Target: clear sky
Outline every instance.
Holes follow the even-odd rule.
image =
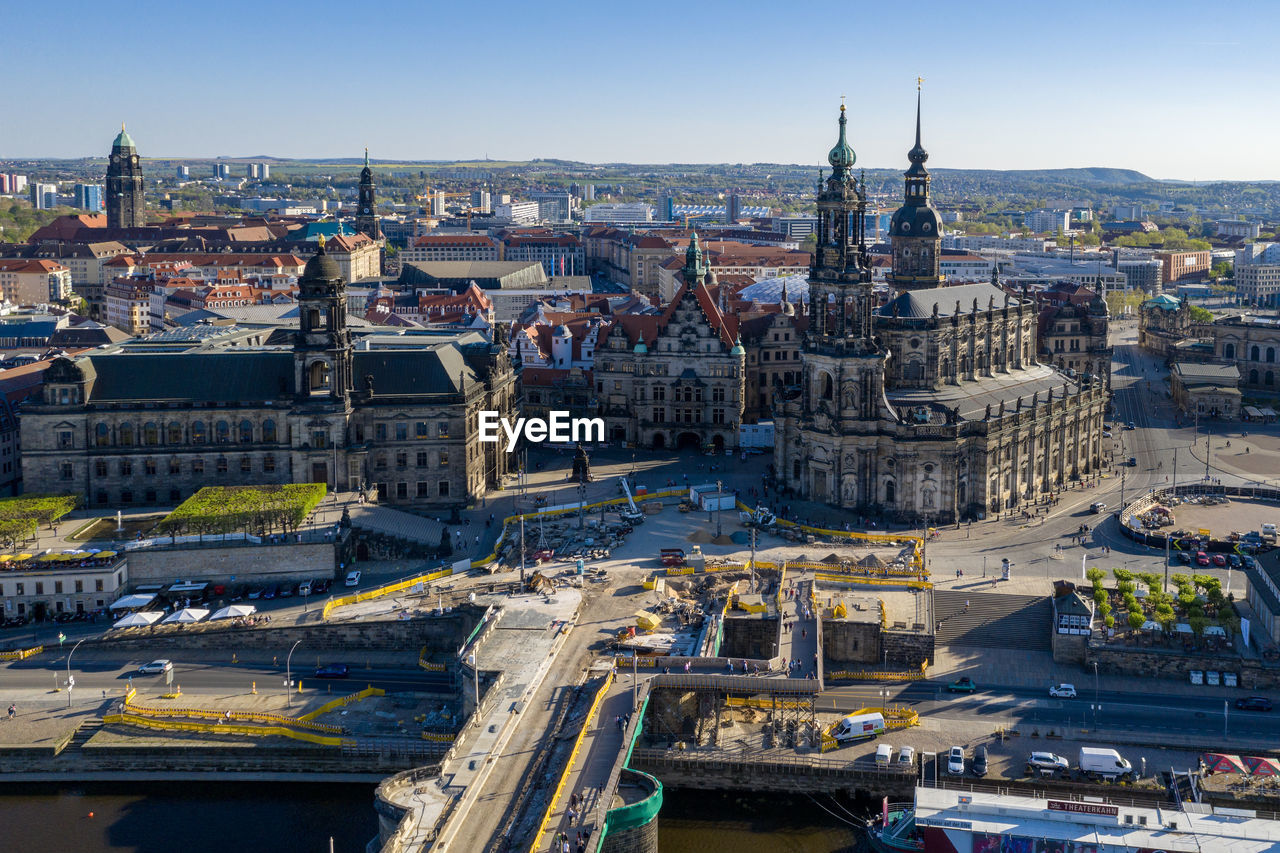
[[[924,139],[933,167],[975,168],[1126,167],[1157,177],[1187,179],[1280,179],[1280,110],[1273,90],[1280,70],[1280,3],[1274,0],[1005,2],[631,0],[627,2],[385,0],[381,2],[226,0],[216,3],[5,0],[5,118],[0,124],[0,157],[105,155],[122,119],[145,156],[359,157],[366,144],[376,159],[562,158],[598,162],[822,162],[833,140],[840,95],[849,96],[851,142],[862,166],[905,167],[912,134],[916,76],[924,77]]]

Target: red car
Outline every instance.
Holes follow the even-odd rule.
[[[1196,553],[1196,563],[1200,566],[1210,566],[1210,560],[1207,554],[1203,550]]]
[[[1225,556],[1221,554],[1214,554],[1211,559],[1214,565],[1220,567],[1225,567],[1227,564],[1227,560]]]

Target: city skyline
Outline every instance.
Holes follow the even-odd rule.
[[[513,4],[499,4],[480,22],[454,6],[387,2],[373,15],[344,20],[335,39],[336,3],[315,3],[305,17],[238,1],[226,4],[223,20],[250,23],[283,35],[274,43],[176,23],[170,7],[143,1],[122,17],[115,10],[74,0],[57,23],[59,39],[77,50],[48,66],[40,39],[24,40],[10,48],[14,64],[42,68],[33,79],[47,96],[23,105],[30,119],[0,128],[0,158],[104,156],[104,143],[125,120],[144,157],[355,158],[366,144],[378,161],[413,161],[566,159],[590,163],[809,163],[826,144],[843,94],[850,107],[850,139],[861,167],[900,168],[912,140],[916,78],[924,77],[924,139],[937,169],[1129,168],[1156,178],[1196,181],[1280,179],[1280,153],[1255,141],[1280,133],[1280,117],[1259,108],[1253,92],[1221,81],[1263,79],[1265,50],[1243,50],[1239,38],[1196,25],[1201,13],[1189,3],[1076,6],[1072,18],[1006,3],[990,3],[960,18],[940,3],[918,3],[909,15],[863,4],[851,15],[835,4],[815,3],[784,19],[762,4],[712,4],[691,8],[657,2],[626,18],[605,18],[595,6],[563,2],[541,17]],[[1249,40],[1261,43],[1280,29],[1277,10],[1250,7]],[[151,49],[132,52],[104,46],[145,42],[173,43],[173,61],[158,64]],[[37,10],[12,10],[14,29],[31,32],[49,24]],[[105,56],[117,84],[90,86]],[[212,59],[189,47],[202,37],[210,40]]]

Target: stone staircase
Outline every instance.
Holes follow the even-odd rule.
[[[90,717],[81,722],[62,751],[67,752],[77,752],[96,734],[103,729],[103,720],[97,717]]]
[[[1050,634],[1052,619],[1051,601],[1048,596],[1011,595],[935,589],[933,595],[935,618],[940,624],[935,638],[939,645],[969,646],[1042,651],[1050,650]],[[966,613],[966,599],[970,603]]]
[[[406,541],[420,543],[433,547],[440,544],[445,526],[439,522],[389,507],[367,504],[352,503],[347,506],[353,527],[365,531],[382,534]]]

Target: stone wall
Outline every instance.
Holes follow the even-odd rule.
[[[297,581],[313,578],[334,578],[338,568],[340,546],[335,542],[293,543],[227,546],[165,547],[127,552],[128,578],[132,584],[171,583],[180,580],[192,582],[230,583],[234,575],[236,582],[255,583]]]
[[[881,628],[878,623],[835,619],[822,621],[824,660],[829,663],[840,666],[852,664],[859,665],[880,663],[882,659]]]
[[[915,669],[923,662],[933,663],[935,639],[932,634],[922,632],[889,630],[882,633],[883,648],[887,655],[887,666],[891,669],[902,667]]]
[[[143,651],[157,655],[188,650],[215,650],[229,652],[251,649],[258,653],[278,649],[286,652],[297,641],[301,640],[308,651],[345,650],[396,651],[416,655],[423,646],[454,652],[479,622],[484,609],[468,605],[456,608],[450,613],[403,620],[385,620],[272,628],[268,627],[211,629],[195,632],[188,630],[172,633],[146,632],[87,640],[85,647],[126,651]]]
[[[724,619],[724,636],[719,655],[725,658],[770,659],[778,653],[777,646],[779,627],[777,617],[763,618],[753,616],[749,617],[732,617]]]
[[[654,819],[640,826],[616,832],[610,832],[606,837],[601,848],[601,853],[659,853],[658,838],[659,818]]]
[[[1086,661],[1086,650],[1088,642],[1088,637],[1084,635],[1072,635],[1059,633],[1055,630],[1051,636],[1052,653],[1054,662],[1059,663],[1072,663],[1084,665]]]
[[[1100,671],[1110,674],[1119,674],[1150,678],[1168,678],[1187,682],[1191,670],[1239,673],[1239,687],[1249,690],[1263,690],[1280,688],[1280,665],[1265,665],[1257,661],[1225,656],[1195,655],[1130,648],[1122,649],[1106,648],[1090,643],[1085,653],[1085,666],[1091,666],[1096,662]]]

